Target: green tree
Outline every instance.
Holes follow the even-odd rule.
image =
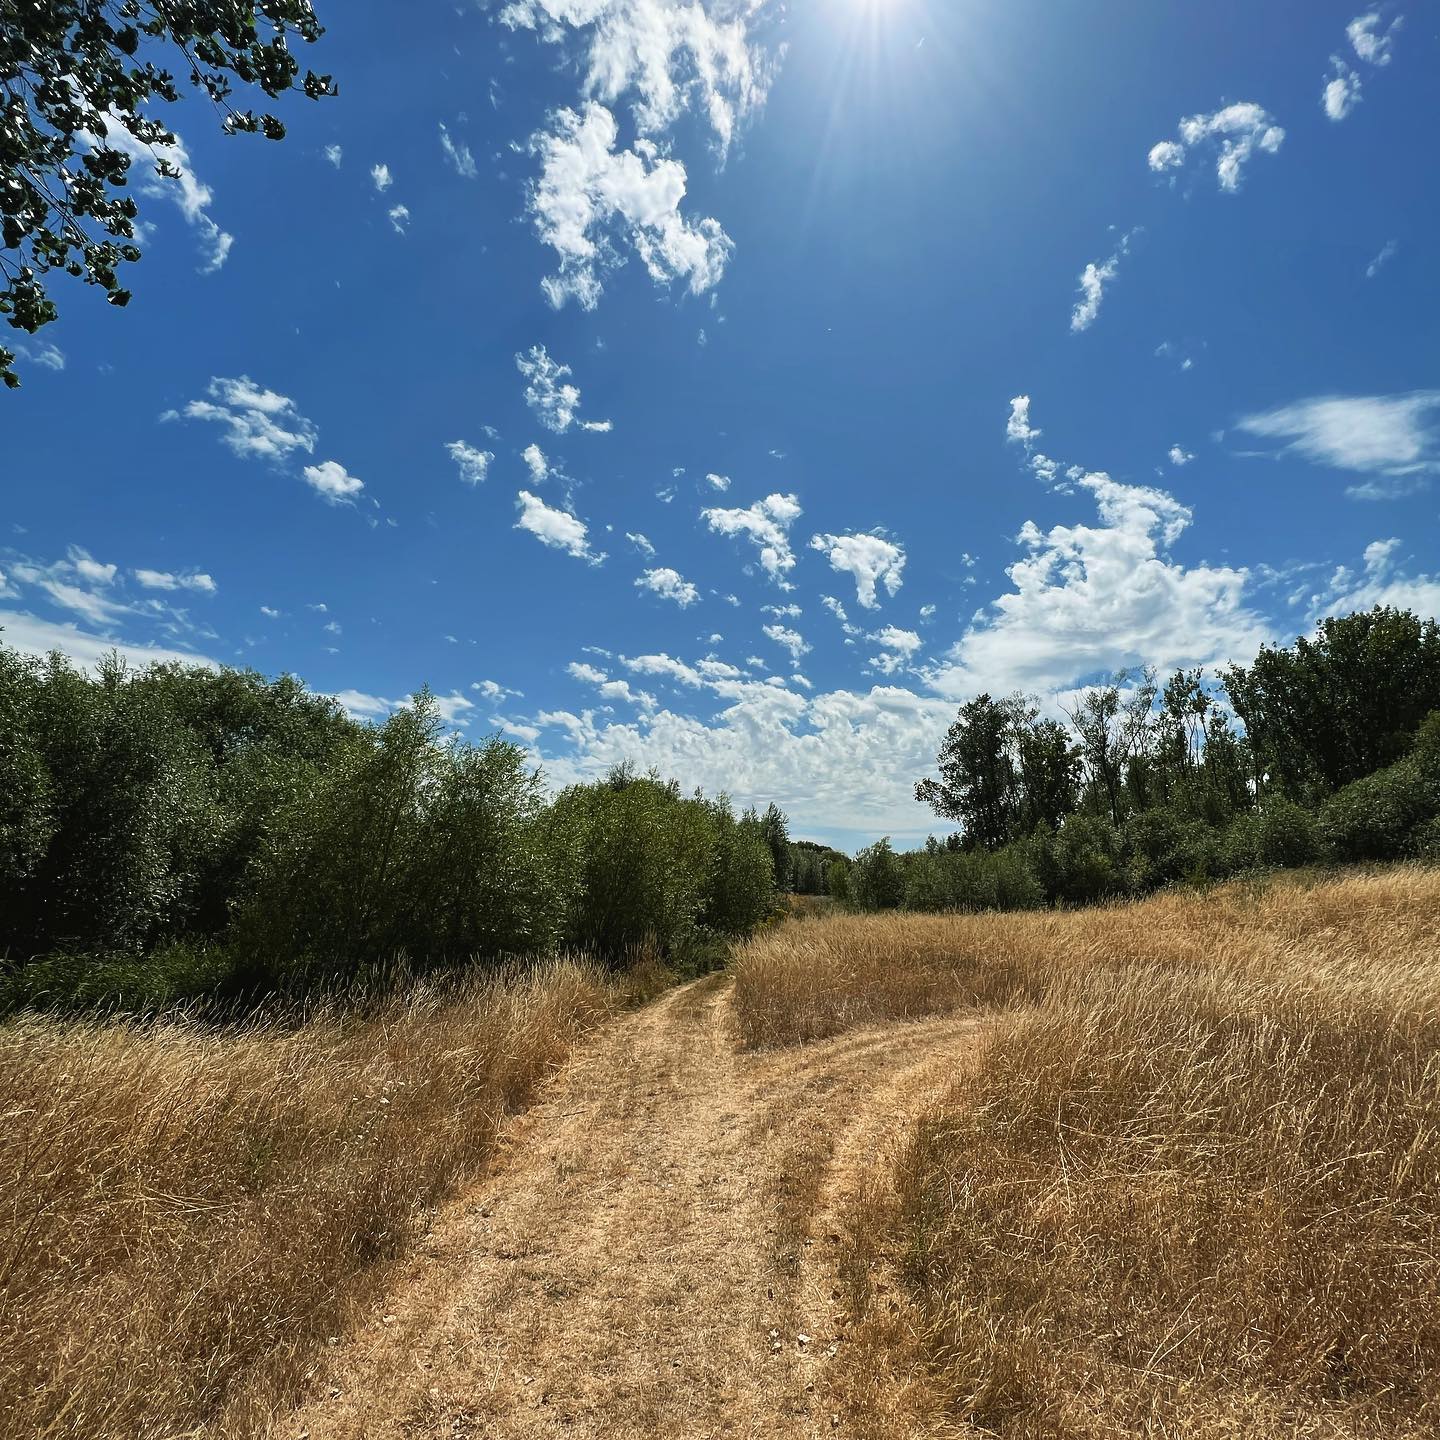
[[[790,846],[788,832],[788,817],[772,802],[760,818],[761,831],[771,852],[774,888],[778,891],[785,892],[791,888]]]
[[[1224,683],[1247,733],[1261,784],[1306,804],[1396,762],[1407,753],[1424,718],[1440,706],[1440,625],[1409,612],[1379,605],[1371,611],[1322,620],[1314,638],[1301,638],[1290,648],[1264,647],[1250,667],[1230,666]]]
[[[877,911],[899,908],[904,901],[905,887],[904,867],[891,846],[889,838],[885,838],[857,853],[848,875],[848,901],[860,910]]]
[[[914,794],[918,802],[929,805],[940,816],[960,823],[967,845],[993,849],[1005,844],[1013,837],[1019,806],[1018,776],[1012,748],[1015,715],[1011,706],[984,693],[963,705],[943,740],[937,759],[941,779],[926,778],[917,783]]]
[[[141,258],[136,239],[137,202],[126,191],[134,144],[152,151],[159,176],[178,182],[182,172],[165,148],[175,145],[175,135],[148,111],[155,102],[177,102],[181,93],[169,62],[221,112],[227,133],[257,132],[277,141],[286,133],[280,119],[232,105],[237,83],[275,100],[293,90],[315,99],[335,92],[330,77],[307,71],[301,78],[291,42],[316,42],[323,30],[307,0],[0,0],[0,281],[0,312],[12,327],[33,334],[57,317],[46,279],[57,270],[101,288],[111,304],[124,306],[131,297],[120,281],[119,268]],[[19,384],[13,351],[0,346],[0,380],[12,388]]]
[[[1109,683],[1089,688],[1068,713],[1077,736],[1090,799],[1103,806],[1113,827],[1122,824],[1127,807],[1127,780],[1133,778],[1133,767],[1145,758],[1151,733],[1151,717],[1156,695],[1154,670],[1148,669],[1119,671]]]

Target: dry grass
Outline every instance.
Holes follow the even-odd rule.
[[[1440,873],[1406,870],[1309,884],[1158,898],[1134,906],[1058,916],[839,920],[773,936],[746,954],[740,981],[751,1042],[829,1033],[847,1023],[972,1002],[1004,1006],[983,1051],[919,1128],[885,1179],[857,1202],[845,1245],[850,1299],[860,1320],[850,1375],[920,1361],[931,1377],[914,1406],[1009,1437],[1418,1437],[1440,1433]],[[909,1318],[877,1286],[903,1280]],[[767,1003],[792,1005],[791,1013],[764,1017]]]
[[[175,1021],[145,1027],[21,1018],[0,1028],[0,1429],[4,1436],[152,1437],[261,1434],[274,1407],[297,1393],[316,1344],[339,1329],[349,1308],[384,1282],[385,1265],[413,1241],[430,1207],[488,1163],[504,1118],[527,1105],[576,1039],[628,999],[622,987],[581,966],[563,963],[530,973],[408,994],[360,1020],[334,1011],[297,1026],[262,1025],[228,1033]]]

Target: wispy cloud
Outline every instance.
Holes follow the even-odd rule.
[[[440,142],[444,155],[459,176],[466,179],[475,179],[477,175],[477,167],[470,149],[464,143],[453,140],[445,124],[440,121],[439,128]]]
[[[247,375],[236,378],[213,377],[207,387],[208,400],[192,400],[179,412],[166,412],[162,419],[188,418],[213,422],[223,426],[222,442],[238,456],[279,461],[298,451],[312,452],[319,436],[316,426],[299,412],[293,399],[256,385]]]
[[[515,356],[517,368],[526,381],[524,396],[526,402],[541,424],[553,432],[563,434],[577,423],[581,392],[570,380],[572,368],[554,360],[542,344]],[[606,433],[613,427],[610,421],[580,421],[580,428],[597,433]]]
[[[1299,457],[1329,468],[1372,476],[1390,484],[1371,484],[1353,489],[1354,498],[1376,498],[1404,492],[1440,469],[1440,390],[1426,390],[1390,396],[1330,396],[1313,398],[1241,418],[1236,427],[1249,435],[1285,442],[1277,453]]]
[[[1073,309],[1070,324],[1071,331],[1077,333],[1085,331],[1095,322],[1100,310],[1106,286],[1118,277],[1121,261],[1128,255],[1132,239],[1138,232],[1133,230],[1121,237],[1114,253],[1104,262],[1092,262],[1087,264],[1079,279],[1080,297]]]

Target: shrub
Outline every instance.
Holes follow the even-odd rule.
[[[1440,711],[1430,715],[1418,736],[1412,753],[1394,765],[1356,781],[1333,794],[1320,809],[1320,829],[1342,860],[1394,859],[1418,852],[1425,846],[1426,826],[1440,814]]]
[[[860,910],[876,911],[899,908],[904,899],[905,878],[901,863],[887,837],[860,851],[855,858],[848,876],[850,903]]]

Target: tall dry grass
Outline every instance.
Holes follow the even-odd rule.
[[[923,1361],[931,1423],[960,1420],[1006,1437],[1416,1437],[1440,1434],[1440,872],[1405,870],[1311,884],[1158,898],[1131,906],[1069,915],[841,921],[763,940],[745,955],[741,985],[752,1042],[829,1033],[843,1025],[973,1002],[1003,1006],[983,1048],[850,1218],[844,1267],[860,1329],[850,1371],[900,1370]],[[904,1325],[877,1291],[883,1276],[903,1282],[914,1308]],[[767,996],[794,1007],[789,1016],[761,1018]],[[803,977],[798,946],[818,966]]]
[[[102,1437],[255,1436],[302,1381],[308,1356],[415,1236],[430,1207],[485,1166],[505,1118],[528,1104],[576,1039],[628,999],[622,986],[579,964],[560,963],[530,972],[411,992],[360,1018],[334,1009],[297,1026],[272,1023],[225,1033],[177,1020],[145,1026],[22,1018],[0,1027],[0,1435]]]

